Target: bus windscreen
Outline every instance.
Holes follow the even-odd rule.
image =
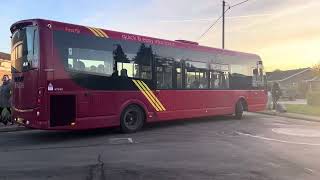
[[[33,26],[28,26],[30,27],[26,27],[16,30],[14,33],[12,37],[12,49],[11,53],[12,67],[12,71],[13,73],[18,72],[22,72],[27,71],[34,68],[37,68],[39,59],[39,38],[38,31],[37,27]]]

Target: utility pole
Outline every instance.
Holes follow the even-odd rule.
[[[226,48],[225,47],[225,4],[226,4],[225,0],[223,0],[222,3],[222,49]]]

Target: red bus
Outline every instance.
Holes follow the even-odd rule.
[[[262,61],[258,55],[201,46],[196,43],[182,40],[172,41],[84,26],[39,19],[20,21],[12,25],[10,29],[12,33],[12,60],[13,94],[12,101],[13,117],[15,121],[28,127],[40,129],[73,130],[120,126],[124,132],[134,132],[138,130],[146,123],[152,122],[220,115],[233,115],[240,120],[244,111],[256,111],[263,110],[266,104],[265,78]]]

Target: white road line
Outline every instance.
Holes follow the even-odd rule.
[[[310,137],[314,138],[316,137],[320,137],[320,131],[318,130],[312,129],[308,129],[308,127],[304,128],[274,128],[271,130],[275,133],[286,135],[295,136],[306,137]]]
[[[313,173],[314,171],[313,170],[308,168],[304,168],[304,170],[309,171],[307,172]]]
[[[307,143],[299,142],[288,141],[275,139],[271,138],[269,138],[261,136],[248,134],[239,132],[236,132],[240,135],[248,136],[251,137],[259,139],[271,141],[283,143],[298,145],[303,145],[316,146],[320,146],[320,144]]]

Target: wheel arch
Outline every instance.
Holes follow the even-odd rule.
[[[125,102],[122,104],[118,113],[118,117],[120,118],[122,113],[125,109],[131,105],[135,105],[139,107],[142,111],[144,114],[145,119],[143,120],[147,121],[148,117],[147,114],[148,116],[148,110],[145,104],[139,100],[137,99],[131,99],[133,100],[129,100]]]

